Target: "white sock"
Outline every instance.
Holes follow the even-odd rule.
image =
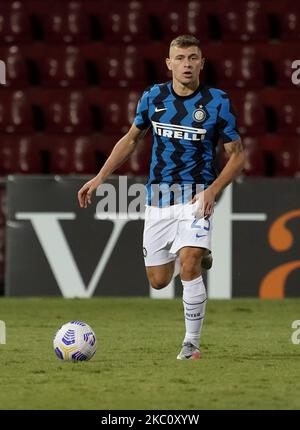
[[[200,276],[194,280],[188,281],[182,281],[183,287],[183,301],[185,321],[186,332],[184,342],[190,342],[199,348],[200,336],[204,318],[207,298],[206,290],[203,281],[202,276]]]

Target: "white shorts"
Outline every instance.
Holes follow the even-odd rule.
[[[195,247],[199,247],[211,250],[212,215],[207,219],[194,217],[194,213],[196,209],[197,202],[193,204],[179,204],[164,208],[160,208],[146,205],[143,241],[143,250],[145,262],[145,266],[155,266],[165,264],[175,260],[180,249],[187,246]]]

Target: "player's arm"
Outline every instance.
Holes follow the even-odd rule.
[[[237,177],[244,167],[245,159],[245,155],[243,147],[237,127],[236,120],[236,116],[231,101],[226,93],[221,94],[221,102],[218,107],[217,128],[218,126],[219,135],[223,142],[226,153],[229,155],[229,159],[225,166],[218,177],[215,180],[205,191],[204,202],[204,215],[208,216],[212,213],[216,196],[230,183]]]
[[[245,160],[245,155],[242,143],[240,139],[238,140],[229,142],[224,144],[225,152],[229,155],[229,159],[225,166],[218,177],[215,180],[204,192],[200,200],[201,203],[197,210],[197,216],[202,217],[208,217],[212,214],[214,207],[214,203],[217,195],[240,174],[244,166]],[[192,200],[195,201],[196,197]]]
[[[245,155],[242,143],[236,125],[236,117],[230,99],[224,92],[221,97],[221,103],[218,108],[217,126],[220,138],[223,140],[225,151],[229,155],[229,159],[221,173],[215,180],[204,192],[202,198],[202,203],[199,210],[201,214],[208,217],[213,211],[215,199],[218,194],[242,171],[245,161]]]
[[[225,151],[229,157],[229,159],[220,174],[215,180],[209,187],[215,196],[216,196],[229,184],[240,174],[243,169],[245,162],[245,154],[243,146],[241,140],[238,140],[230,142],[224,144]]]
[[[142,130],[137,127],[133,124],[127,134],[126,134],[117,142],[112,151],[110,155],[103,166],[99,172],[94,178],[89,181],[85,183],[78,193],[78,200],[81,208],[86,208],[88,204],[91,204],[91,198],[93,191],[105,181],[107,177],[113,173],[117,169],[128,159],[136,148],[139,141],[145,134],[147,130]]]

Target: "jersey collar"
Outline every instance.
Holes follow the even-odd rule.
[[[186,100],[192,98],[200,92],[204,87],[204,86],[201,82],[198,87],[192,94],[185,96],[181,96],[176,93],[173,88],[172,81],[170,81],[170,85],[171,91],[174,97],[184,100]]]

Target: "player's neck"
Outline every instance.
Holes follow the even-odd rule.
[[[196,91],[200,84],[200,81],[198,80],[185,85],[174,79],[173,78],[172,86],[175,93],[180,96],[188,96],[192,94]]]

